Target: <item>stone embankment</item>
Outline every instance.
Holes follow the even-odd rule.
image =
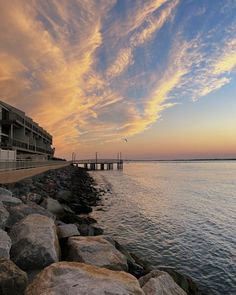
[[[95,220],[88,215],[92,212],[92,207],[100,203],[100,195],[106,193],[98,189],[90,176],[82,169],[71,166],[56,170],[52,170],[17,183],[5,185],[0,190],[0,295],[60,295],[127,295],[159,295],[187,295],[201,294],[196,285],[189,277],[182,275],[171,268],[156,269],[129,252],[120,244],[104,234],[102,229],[97,226]]]

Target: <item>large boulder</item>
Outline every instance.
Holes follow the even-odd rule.
[[[8,218],[9,217],[9,213],[3,205],[3,204],[0,200],[0,229],[4,229]]]
[[[12,246],[11,238],[9,236],[4,230],[0,229],[0,257],[6,258],[10,258],[9,251],[10,253],[11,244]]]
[[[72,237],[73,236],[79,236],[80,234],[78,230],[76,225],[74,224],[61,224],[63,225],[58,225],[57,227],[57,231],[58,237],[59,239]]]
[[[197,284],[194,282],[192,278],[186,275],[182,274],[174,269],[174,268],[166,266],[161,266],[157,268],[159,269],[159,270],[167,272],[178,285],[189,295],[194,294],[197,292],[198,288]]]
[[[60,218],[59,219],[64,216],[64,210],[62,206],[57,200],[50,198],[45,198],[41,204],[41,206],[45,208],[45,209],[50,212],[58,218]]]
[[[20,199],[13,197],[11,192],[9,190],[2,188],[0,188],[0,201],[5,205],[12,206],[17,205],[22,203],[22,201]]]
[[[108,239],[103,236],[96,236],[92,237],[72,237],[68,239],[68,261],[76,261],[94,265],[108,268],[114,270],[123,270],[127,271],[128,269],[127,260],[125,256],[115,248],[115,247]]]
[[[49,217],[37,214],[31,214],[26,217],[22,220],[13,226],[10,232],[10,235],[12,239],[12,247],[10,252],[11,258],[18,266],[24,270],[37,269],[41,269],[46,266],[54,262],[59,261],[60,251],[59,244],[56,231],[56,227],[53,220]]]
[[[20,204],[16,206],[8,206],[7,209],[10,214],[10,215],[7,221],[6,226],[10,228],[16,223],[18,222],[27,216],[31,214],[38,214],[42,215],[55,219],[54,215],[49,212],[40,206],[36,204],[32,203],[28,204]]]
[[[142,289],[146,295],[155,295],[159,294],[164,295],[187,295],[187,293],[177,285],[168,273],[162,271],[154,270],[148,274],[144,276],[139,279],[140,287],[141,285]]]
[[[15,265],[11,260],[4,258],[0,258],[0,294],[3,295],[24,295],[27,284],[27,274]]]
[[[80,263],[76,262],[60,262],[51,265],[42,271],[27,288],[26,295],[45,295],[43,294],[52,295],[109,295],[144,295],[144,294],[136,278],[129,274],[124,272],[113,271],[106,269]]]

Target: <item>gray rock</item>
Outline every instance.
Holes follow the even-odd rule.
[[[14,197],[12,197],[12,193],[9,190],[2,188],[0,188],[0,201],[5,205],[12,206],[17,205],[22,203],[23,202],[19,199]]]
[[[128,272],[132,274],[133,275],[138,278],[146,274],[143,266],[138,264],[135,260],[127,250],[127,249],[116,241],[113,242],[115,242],[115,246],[117,250],[121,252],[127,258],[128,266]]]
[[[24,295],[27,284],[27,274],[15,265],[11,260],[4,258],[0,258],[0,294],[3,295]]]
[[[9,251],[10,253],[11,243],[12,245],[11,238],[9,236],[4,230],[0,229],[0,257],[5,258],[10,258]]]
[[[11,254],[11,258],[18,266],[24,270],[35,269],[41,269],[46,266],[54,262],[59,261],[60,253],[59,243],[56,232],[56,227],[53,220],[49,217],[37,214],[31,214],[26,217],[22,220],[13,226],[10,232],[10,236],[12,240],[12,245],[10,253]]]
[[[98,227],[98,226],[90,224],[76,224],[82,236],[93,236],[102,235],[103,233],[103,229]]]
[[[72,237],[68,239],[68,261],[76,261],[94,265],[108,268],[114,270],[123,270],[127,271],[128,269],[127,260],[125,256],[115,248],[115,246],[103,236],[98,236],[94,237]]]
[[[61,201],[69,201],[71,197],[71,192],[68,190],[61,190],[57,192],[56,199],[60,200]]]
[[[159,269],[159,270],[167,272],[178,285],[188,294],[194,294],[197,292],[198,288],[197,284],[194,282],[192,278],[186,275],[180,273],[173,268],[172,267],[162,266],[161,266],[157,268]]]
[[[1,195],[6,196],[12,197],[12,192],[4,188],[0,187],[0,196],[3,196]]]
[[[80,234],[75,224],[65,224],[57,226],[57,231],[58,237],[59,239],[64,238],[68,238],[74,236],[79,236]]]
[[[5,229],[5,227],[7,220],[9,216],[9,213],[3,205],[3,204],[0,200],[0,227],[1,229]]]
[[[14,224],[18,222],[27,216],[31,214],[38,214],[42,215],[55,219],[54,215],[49,212],[40,206],[36,204],[32,203],[28,204],[20,204],[16,206],[9,206],[7,207],[8,211],[10,214],[6,224],[7,227],[11,228]]]
[[[144,276],[139,279],[140,287],[141,285],[142,289],[146,295],[155,295],[159,294],[166,295],[187,295],[187,293],[182,289],[178,286],[168,273],[162,271],[154,270],[148,274]]]
[[[43,294],[52,295],[109,295],[144,295],[144,294],[136,278],[129,274],[124,272],[115,271],[75,262],[60,262],[51,265],[43,270],[27,288],[26,295],[45,295]]]
[[[28,193],[26,196],[26,200],[29,201],[33,202],[37,204],[38,204],[42,201],[43,197],[39,194],[35,193]]]
[[[59,218],[63,217],[64,213],[64,210],[60,203],[56,200],[51,198],[46,198],[46,200],[45,198],[41,204],[41,206],[45,208],[47,211],[51,212],[51,213]]]

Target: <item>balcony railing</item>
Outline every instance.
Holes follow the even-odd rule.
[[[14,147],[26,150],[43,153],[46,154],[50,154],[52,153],[52,149],[44,149],[40,147],[38,147],[34,145],[28,145],[27,143],[17,140],[3,136],[2,135],[1,142],[1,147],[6,148],[10,148]]]

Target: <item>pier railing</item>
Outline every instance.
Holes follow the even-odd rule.
[[[114,167],[116,167],[118,171],[123,169],[123,160],[121,159],[101,159],[97,158],[98,159],[75,160],[77,161],[74,160],[73,162],[72,162],[74,166],[77,166],[82,165],[85,169],[90,170],[113,170]]]
[[[16,160],[0,160],[0,172],[5,171],[17,170],[22,169],[27,169],[40,167],[49,166],[60,165],[64,163],[64,161],[46,160],[32,160],[22,159],[18,159]]]

